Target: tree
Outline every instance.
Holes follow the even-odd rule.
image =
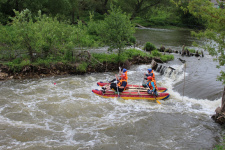
[[[207,44],[206,44],[202,47],[207,50],[208,50],[209,54],[213,56],[216,56],[215,61],[219,61],[218,62],[217,68],[221,68],[220,67],[225,65],[225,57],[224,53],[225,49],[225,9],[217,8],[214,7],[214,4],[207,0],[191,0],[189,4],[188,9],[190,13],[197,17],[200,17],[206,20],[206,30],[198,32],[192,32],[193,35],[199,38],[201,38],[205,40]],[[221,71],[219,77],[218,75],[218,80],[223,82],[224,85],[225,83],[225,72]]]
[[[101,33],[100,33],[104,41],[108,46],[109,44],[109,51],[111,51],[114,49],[118,49],[118,55],[120,59],[120,55],[123,50],[124,46],[125,48],[126,43],[129,43],[129,39],[133,36],[133,34],[135,31],[134,25],[131,23],[130,18],[129,16],[128,16],[124,13],[119,8],[111,7],[111,9],[109,12],[109,13],[102,22],[102,28]]]
[[[152,1],[148,0],[129,0],[129,2],[126,0],[120,0],[116,2],[115,3],[119,6],[121,6],[121,9],[126,12],[131,14],[131,19],[135,18],[136,16],[140,16],[147,13],[152,7],[160,5],[165,5],[169,3],[169,1],[167,0],[150,0]]]
[[[60,22],[55,18],[48,17],[47,15],[42,15],[40,10],[37,17],[32,17],[31,12],[27,9],[21,12],[15,11],[16,16],[12,19],[13,21],[9,31],[7,28],[3,28],[3,30],[0,30],[0,43],[7,46],[4,47],[4,49],[7,48],[8,52],[12,53],[14,56],[15,52],[13,51],[17,50],[21,53],[28,54],[31,62],[35,62],[35,58],[45,58],[51,56],[57,56],[64,55],[65,51],[73,51],[74,47],[83,46],[90,46],[94,43],[92,39],[90,39],[84,26],[80,22],[78,26],[79,27],[70,25],[64,22]]]

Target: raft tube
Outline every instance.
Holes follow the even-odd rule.
[[[126,90],[146,90],[146,92],[148,88],[138,85],[134,85],[128,84],[126,88]],[[111,83],[101,82],[97,82],[97,85],[102,87],[103,86],[109,85]],[[167,88],[163,87],[158,87],[158,92],[166,92],[167,90]]]
[[[148,100],[164,100],[168,98],[169,98],[170,94],[168,93],[159,93],[159,95],[157,97],[149,94],[146,92],[134,92],[124,91],[120,93],[119,94],[114,92],[115,91],[106,91],[104,94],[101,90],[95,89],[91,91],[93,92],[93,93],[99,96],[106,98],[110,98],[121,97],[121,98],[126,100],[130,99],[139,100],[137,99]]]

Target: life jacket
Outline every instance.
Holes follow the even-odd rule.
[[[152,76],[153,80],[155,80],[155,74],[153,73],[153,69],[150,74],[149,72],[149,76],[152,72],[153,75]]]
[[[125,79],[127,83],[128,78],[127,74],[127,70],[124,74],[125,74]]]
[[[117,87],[122,86],[122,82],[126,82],[127,83],[127,82],[126,79],[122,79],[118,81],[120,82],[116,85],[119,86]],[[126,85],[124,88],[125,90],[127,85],[127,84]]]
[[[151,89],[149,90],[153,90],[153,88],[151,84],[153,81],[156,91],[158,91],[157,84],[156,86],[156,82],[157,81],[153,80],[151,81],[150,81],[147,83],[149,88]]]
[[[154,79],[152,80],[154,83],[155,88],[158,92],[157,84],[156,86],[156,81]]]

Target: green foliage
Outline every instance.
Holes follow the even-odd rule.
[[[224,53],[225,45],[225,18],[224,13],[225,15],[225,9],[215,8],[213,4],[209,1],[201,0],[194,0],[189,3],[189,4],[188,8],[191,14],[192,14],[196,17],[200,17],[207,21],[206,30],[197,32],[192,32],[192,35],[196,36],[198,38],[204,39],[206,44],[202,45],[204,46],[199,46],[206,50],[208,50],[209,54],[213,56],[216,56],[215,60],[219,62],[217,68],[220,68],[220,66],[224,66],[225,62],[225,57]],[[219,77],[218,75],[218,80],[223,82],[224,85],[225,83],[225,72],[221,71]]]
[[[194,49],[188,49],[188,51],[192,53],[196,53],[196,50]]]
[[[157,57],[161,57],[162,55],[158,50],[154,50],[151,52],[152,56]]]
[[[88,64],[89,63],[84,62],[80,64],[79,65],[76,69],[77,71],[82,72],[86,72]]]
[[[110,4],[114,4],[115,6],[120,7],[122,11],[127,13],[131,15],[131,19],[135,21],[134,22],[147,27],[153,26],[155,27],[171,25],[182,26],[195,27],[200,25],[204,23],[201,18],[195,17],[188,12],[175,6],[171,1],[178,1],[176,0],[150,0],[143,0],[139,1],[135,0],[100,0],[102,1],[90,0],[81,1],[75,0],[32,0],[32,2],[29,0],[0,0],[0,22],[5,25],[10,21],[9,17],[13,17],[15,15],[13,9],[20,12],[25,9],[29,9],[33,14],[33,18],[37,13],[39,9],[45,14],[52,17],[57,17],[59,21],[67,21],[71,24],[77,24],[79,20],[81,20],[87,23],[88,21],[89,12],[93,12],[94,16],[93,17],[94,21],[99,20],[104,20],[104,15],[110,8]],[[181,6],[186,9],[187,3],[178,3],[183,5]],[[222,3],[220,3],[220,7],[223,7]]]
[[[156,49],[155,45],[149,42],[146,42],[144,48],[146,51],[151,51]]]
[[[212,150],[224,150],[225,146],[225,137],[223,137],[223,139],[222,143],[219,144],[215,146],[216,147]]]
[[[31,62],[35,62],[35,59],[40,58],[45,58],[51,56],[57,57],[62,56],[66,53],[66,60],[73,60],[68,52],[77,47],[91,47],[99,45],[91,37],[87,31],[87,27],[80,22],[75,26],[70,25],[65,22],[59,22],[56,18],[52,18],[45,15],[42,15],[40,10],[37,17],[32,17],[32,13],[27,9],[19,13],[19,12],[15,11],[16,17],[12,18],[13,22],[11,26],[1,27],[0,34],[0,42],[3,46],[3,52],[7,51],[7,55],[12,59],[17,55],[23,53],[28,54]]]
[[[172,55],[161,55],[160,58],[163,62],[165,62],[169,61],[174,60],[174,56]]]
[[[138,17],[134,17],[136,18],[132,19],[132,23],[141,25],[145,27],[149,27],[153,25],[149,22],[150,21],[144,18]]]
[[[97,45],[102,45],[103,41],[102,43],[102,39],[100,35],[101,34],[100,32],[102,28],[103,24],[102,26],[102,21],[94,21],[93,18],[94,17],[91,13],[90,15],[90,21],[88,23],[87,28],[87,32],[90,36],[91,37],[92,37],[95,42],[99,44]]]
[[[155,0],[150,0],[152,1],[146,0],[139,1],[135,0],[129,0],[129,2],[126,0],[121,0],[113,2],[118,6],[120,6],[122,10],[130,14],[132,19],[136,17],[146,17],[148,13],[149,12],[156,7],[159,7],[163,5],[163,6],[167,6],[169,5],[169,1],[167,0],[159,0],[161,1]]]
[[[19,72],[22,70],[23,65],[19,64],[14,64],[13,62],[9,62],[5,64],[10,68],[10,71],[11,69],[14,73]]]
[[[136,44],[136,38],[133,36],[131,36],[129,40],[131,42],[129,43]]]
[[[146,57],[144,56],[151,57],[151,55],[150,54],[140,50],[134,49],[129,49],[123,52],[126,56],[127,55],[128,58],[130,59],[134,57],[135,56],[139,56]]]
[[[118,57],[118,55],[114,53],[110,54],[100,53],[93,53],[92,56],[93,57],[97,60],[102,63],[104,62],[108,62],[117,63]]]
[[[69,61],[73,61],[73,51],[71,49],[67,49],[65,53],[65,60]]]
[[[35,63],[33,63],[34,65],[39,66],[43,66],[50,67],[50,65],[52,62],[52,60],[50,59],[37,59]]]
[[[16,72],[20,72],[24,66],[30,65],[30,61],[26,59],[22,60],[19,58],[14,59],[12,62],[8,62],[4,64],[6,65],[15,73]]]
[[[136,56],[148,57],[152,57],[153,56],[148,53],[144,52],[140,50],[134,49],[128,49],[124,51],[121,54],[120,58],[114,53],[110,54],[100,53],[93,53],[92,56],[96,60],[98,60],[98,62],[104,63],[102,62],[113,63],[124,62],[130,59],[131,59]],[[91,64],[94,65],[96,64]]]
[[[21,66],[26,66],[31,64],[30,61],[31,60],[22,60],[20,63]]]
[[[111,7],[111,11],[109,11],[109,15],[107,15],[102,23],[103,26],[102,27],[100,33],[102,34],[100,34],[105,43],[109,46],[109,51],[111,51],[114,49],[118,49],[118,55],[120,55],[122,51],[126,44],[127,43],[129,42],[130,37],[132,37],[135,30],[134,26],[131,22],[128,16],[124,13],[118,8]]]

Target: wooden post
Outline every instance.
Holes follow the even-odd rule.
[[[225,86],[224,89],[221,103],[221,111],[224,112],[225,112]]]

